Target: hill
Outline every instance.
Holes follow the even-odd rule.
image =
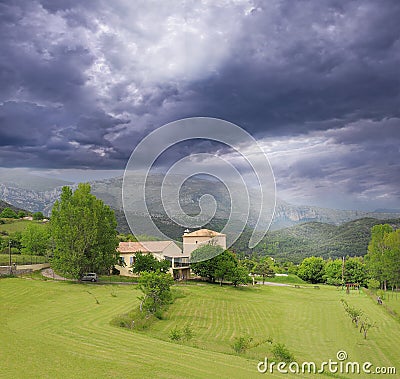
[[[352,293],[346,297],[348,302],[365,313],[378,327],[370,330],[366,341],[346,316],[340,301],[344,293],[332,287],[322,286],[318,291],[312,286],[299,288],[260,286],[236,289],[230,286],[198,285],[174,286],[181,296],[170,306],[165,318],[157,321],[144,331],[127,329],[111,325],[110,321],[117,316],[128,312],[139,305],[140,292],[136,286],[118,285],[97,285],[36,280],[2,279],[1,308],[3,334],[0,346],[2,378],[79,378],[83,376],[90,378],[230,378],[261,378],[256,365],[265,359],[274,360],[267,338],[276,343],[284,343],[298,362],[321,362],[335,359],[337,350],[345,350],[352,362],[371,362],[382,367],[399,367],[398,346],[400,331],[397,321],[365,294]],[[360,374],[283,374],[276,372],[264,376],[270,378],[361,378]],[[172,342],[169,336],[173,328],[181,329],[187,325],[195,332],[190,341]],[[234,354],[232,344],[241,336],[255,338],[250,348],[242,354]]]
[[[394,219],[379,220],[374,218],[363,218],[348,222],[338,226],[325,223],[315,222],[311,222],[275,231],[268,232],[267,235],[253,251],[254,252],[261,255],[268,255],[281,260],[290,260],[296,263],[309,256],[321,256],[325,258],[335,258],[345,256],[362,256],[366,254],[371,235],[371,229],[374,225],[386,223],[392,225],[396,229],[400,227],[400,218]]]
[[[371,217],[377,219],[386,219],[400,217],[400,213],[393,213],[389,210],[382,210],[378,212],[369,212],[353,210],[341,210],[324,208],[306,205],[296,205],[290,204],[278,198],[271,229],[276,230],[307,222],[319,222],[339,225],[360,218]],[[184,211],[188,214],[198,214],[200,210],[199,205],[199,200],[203,194],[210,194],[216,199],[217,209],[214,218],[218,220],[226,220],[230,214],[230,196],[224,184],[220,182],[192,176],[182,187],[180,193],[180,203]],[[39,211],[49,214],[54,203],[59,197],[61,192],[61,186],[54,187],[58,182],[54,181],[50,183],[48,189],[39,191],[32,187],[28,187],[29,177],[25,177],[23,185],[19,184],[8,185],[0,175],[0,199],[32,212]],[[119,228],[124,231],[129,230],[123,216],[122,197],[122,177],[91,182],[93,193],[107,204],[120,213],[117,217],[120,221]],[[163,176],[159,174],[154,174],[149,177],[147,185],[146,197],[150,214],[162,223],[169,223],[168,218],[164,210],[160,195],[160,190]],[[248,224],[250,228],[255,227],[257,212],[250,218]],[[142,215],[133,213],[133,217],[139,225]],[[239,222],[245,215],[238,214],[234,215]],[[42,188],[47,186],[47,179],[43,179]],[[253,209],[259,209],[256,200],[253,204]],[[136,197],[132,196],[133,208]],[[142,234],[150,234],[144,230]],[[70,185],[74,189],[76,185]],[[36,184],[39,179],[35,178]]]
[[[4,201],[0,200],[0,213],[6,208],[11,208],[14,212],[19,213],[17,212],[22,211],[27,212],[24,209],[17,207],[8,203]]]

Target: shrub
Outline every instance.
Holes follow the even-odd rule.
[[[289,363],[290,362],[294,362],[295,360],[294,356],[285,345],[280,343],[277,343],[273,346],[272,351],[273,355],[276,361]]]
[[[42,212],[35,212],[33,215],[33,219],[36,220],[43,220],[44,218],[44,216]]]
[[[5,207],[1,213],[0,212],[0,217],[5,218],[16,218],[18,217],[16,213],[11,208],[7,207],[6,208]]]
[[[139,311],[139,309],[136,309],[128,313],[119,315],[113,319],[110,323],[111,325],[124,328],[138,330],[145,330],[149,328],[155,320],[155,317],[152,315],[147,315]]]
[[[239,336],[241,337],[236,337],[234,342],[232,345],[233,350],[237,353],[239,354],[243,353],[250,347],[250,343],[251,343],[253,339],[251,337]]]
[[[178,341],[181,340],[182,336],[182,332],[176,327],[171,330],[170,329],[169,338],[174,341]]]
[[[378,280],[374,279],[369,279],[367,282],[368,289],[372,290],[376,290],[380,288],[380,282]]]
[[[160,309],[159,309],[155,311],[154,315],[157,319],[162,320],[163,318],[163,311]]]
[[[194,337],[194,333],[193,330],[190,325],[185,325],[182,332],[183,332],[183,336],[186,341],[190,340]]]

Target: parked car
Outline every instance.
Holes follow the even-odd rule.
[[[98,278],[97,274],[95,273],[86,273],[81,277],[81,281],[86,281],[97,282]]]

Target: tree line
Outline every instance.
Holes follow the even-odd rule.
[[[398,289],[400,282],[400,229],[394,230],[393,227],[388,224],[377,225],[372,228],[370,242],[368,246],[368,252],[365,259],[369,275],[373,279],[379,282],[381,288],[385,290],[389,287]]]

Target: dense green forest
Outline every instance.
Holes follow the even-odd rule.
[[[282,260],[289,260],[295,263],[300,263],[303,258],[311,256],[320,256],[324,258],[335,258],[345,256],[364,256],[367,252],[368,244],[371,238],[371,229],[374,225],[383,224],[388,224],[392,226],[396,229],[400,227],[400,219],[382,220],[371,218],[362,218],[338,226],[322,223],[311,222],[276,231],[268,232],[266,237],[253,249],[253,253],[260,255],[267,255]]]
[[[281,261],[288,260],[299,264],[305,257],[318,256],[325,258],[335,258],[345,256],[364,256],[367,252],[368,244],[371,238],[371,229],[374,225],[383,224],[390,224],[396,229],[400,227],[400,219],[381,220],[373,218],[361,218],[338,226],[330,224],[317,222],[309,222],[278,230],[268,232],[259,244],[251,250],[247,245],[253,230],[247,227],[236,242],[232,245],[231,249],[240,256],[270,256]],[[163,215],[153,216],[153,221],[161,231],[172,239],[181,241],[184,228]],[[213,218],[214,219],[203,227],[221,232],[227,220]],[[120,232],[129,233],[129,228],[126,222],[123,212],[116,211],[116,215]]]

